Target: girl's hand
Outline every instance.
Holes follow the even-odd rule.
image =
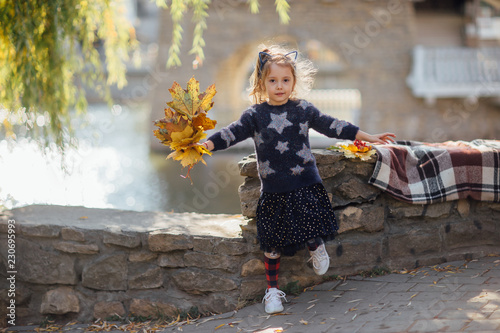
[[[207,150],[212,151],[214,149],[214,145],[212,141],[210,140],[203,142],[202,144]]]
[[[376,141],[372,141],[370,142],[385,144],[395,143],[395,139],[396,135],[392,133],[384,133],[380,134],[376,134],[372,136],[376,138]]]
[[[206,148],[206,149],[210,151],[214,149],[214,146],[212,141],[208,140],[208,141],[202,143],[196,142],[198,143],[192,143],[188,145],[187,146],[187,147],[202,146]]]
[[[376,134],[372,135],[359,130],[356,136],[356,139],[373,143],[386,144],[390,143],[394,143],[396,135],[392,133],[386,133]]]

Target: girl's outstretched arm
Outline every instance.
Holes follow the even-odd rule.
[[[387,133],[375,134],[373,135],[359,130],[356,135],[356,139],[358,140],[367,141],[373,143],[378,143],[383,144],[394,143],[396,135],[392,133]]]

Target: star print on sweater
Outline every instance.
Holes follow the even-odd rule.
[[[293,168],[290,168],[290,171],[291,169],[293,175],[300,175],[304,170],[304,168],[299,165],[297,165]]]
[[[348,122],[341,120],[335,119],[331,124],[329,128],[331,129],[335,129],[337,133],[337,135],[340,135],[342,131],[343,127],[345,127]]]
[[[359,129],[357,126],[322,113],[310,103],[304,100],[290,100],[286,103],[280,106],[270,105],[266,102],[254,105],[244,111],[239,120],[211,135],[208,139],[212,141],[214,145],[213,151],[222,150],[234,145],[248,138],[253,138],[258,166],[258,170],[263,192],[286,192],[321,182],[314,156],[310,148],[308,130],[313,129],[326,136],[334,138],[354,140]]]
[[[304,159],[303,163],[305,164],[312,161],[315,161],[314,157],[309,147],[304,143],[302,149],[295,154],[299,156]]]
[[[278,141],[278,142],[275,148],[277,150],[282,154],[286,151],[289,150],[288,146],[288,142],[284,142]]]
[[[282,134],[283,130],[287,127],[293,125],[291,122],[286,119],[287,115],[287,111],[283,113],[278,115],[271,113],[271,117],[272,121],[271,122],[268,126],[268,128],[272,128],[276,130],[279,134]]]
[[[233,141],[236,139],[234,134],[232,133],[230,129],[226,128],[223,128],[221,131],[221,136],[224,141],[226,141],[227,147],[229,147],[232,141]]]
[[[297,105],[299,106],[304,110],[305,110],[312,105],[312,104],[305,100],[300,100],[299,104]]]
[[[276,171],[269,167],[270,161],[265,161],[267,162],[259,163],[259,169],[260,175],[264,178],[265,178],[269,175],[275,173],[275,172]]]
[[[309,125],[308,127],[308,122],[306,121],[305,123],[301,123],[299,124],[300,128],[299,134],[302,135],[306,136],[308,135]]]
[[[256,146],[260,146],[259,145],[264,143],[264,141],[262,137],[262,134],[256,132],[253,137],[254,141]]]

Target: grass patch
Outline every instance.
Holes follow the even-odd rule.
[[[50,326],[55,323],[55,321],[53,317],[49,315],[50,316],[46,316],[42,321],[39,326],[41,328],[46,328]]]
[[[284,287],[280,289],[288,295],[296,295],[294,296],[301,294],[303,290],[302,289],[298,283],[298,281],[292,281],[294,282],[290,282]]]
[[[374,277],[386,275],[391,273],[391,269],[390,271],[387,267],[377,267],[373,269],[372,270],[362,271],[358,274],[365,278],[370,277]]]
[[[104,320],[106,321],[113,322],[119,322],[123,321],[124,318],[116,314],[105,318]]]
[[[193,306],[188,310],[187,311],[185,310],[180,312],[179,316],[181,321],[196,319],[200,317],[202,317],[202,315],[199,311],[198,307],[197,306]]]
[[[335,275],[322,276],[324,282],[334,281],[345,280],[345,277],[339,276],[341,275],[333,274]]]
[[[132,314],[123,320],[123,321],[127,320],[134,323],[141,323],[151,321],[154,319],[152,316],[144,316]]]

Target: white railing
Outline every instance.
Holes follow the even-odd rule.
[[[424,98],[429,104],[433,104],[436,98],[466,98],[474,102],[480,97],[495,97],[500,96],[500,48],[496,47],[482,48],[452,47],[424,47],[419,45],[414,48],[412,70],[406,81],[408,85],[412,90],[414,96]]]
[[[361,107],[361,95],[359,89],[314,89],[309,92],[306,99],[316,106],[321,112],[325,113],[337,118],[352,122],[356,122],[358,113]]]
[[[306,97],[306,100],[310,102],[322,112],[331,116],[356,124],[358,121],[359,112],[361,107],[361,92],[357,89],[312,89]],[[310,143],[312,148],[323,148],[331,145],[335,142],[313,130],[310,130]]]

